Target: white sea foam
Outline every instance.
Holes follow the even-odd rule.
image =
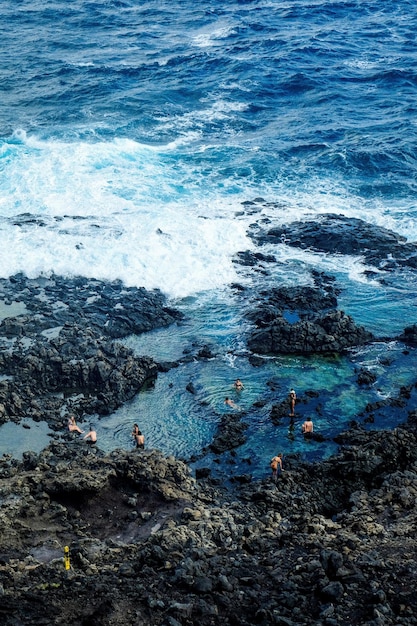
[[[304,189],[285,189],[282,184],[277,185],[275,201],[270,208],[266,207],[262,214],[277,223],[285,224],[293,221],[313,219],[319,214],[339,214],[351,218],[357,218],[380,227],[385,228],[407,238],[408,241],[417,241],[417,213],[415,205],[410,205],[409,201],[402,201],[397,198],[391,201],[371,198],[365,199],[359,196],[349,194],[336,179],[311,179],[310,188]],[[261,189],[260,195],[264,194]]]
[[[203,48],[207,48],[212,46],[219,40],[226,39],[235,32],[235,25],[227,22],[219,20],[202,28],[196,32],[192,34],[191,38],[192,42],[196,47]]]
[[[239,201],[202,188],[188,178],[191,173],[181,169],[169,155],[127,140],[120,140],[105,144],[46,142],[26,138],[20,133],[20,142],[13,146],[14,154],[5,165],[6,174],[2,183],[2,223],[3,251],[1,269],[3,276],[24,270],[30,277],[52,271],[65,275],[84,275],[107,279],[121,278],[126,284],[161,289],[172,297],[179,297],[222,286],[237,278],[232,256],[237,251],[251,247],[244,220],[235,219],[233,207],[240,208]]]
[[[282,223],[313,217],[319,213],[333,212],[367,219],[417,239],[416,225],[408,211],[389,212],[369,201],[368,208],[363,200],[349,197],[332,181],[316,181],[316,190],[295,191],[281,183],[256,189],[249,177],[244,179],[223,176],[181,153],[176,141],[164,147],[148,147],[131,140],[119,139],[105,143],[46,141],[30,137],[20,130],[11,141],[2,145],[3,176],[0,185],[2,248],[1,275],[8,276],[21,271],[32,277],[53,272],[65,275],[82,275],[105,279],[121,279],[128,285],[162,289],[167,295],[176,298],[220,288],[236,280],[239,276],[232,257],[240,251],[255,247],[247,235],[249,225],[263,218]],[[282,262],[297,261],[332,271],[347,272],[351,281],[365,281],[361,259],[322,255],[283,246],[274,252]],[[260,204],[258,215],[242,211],[242,201],[252,198],[262,194],[271,204]],[[195,135],[183,139],[182,151],[187,141],[192,145]]]

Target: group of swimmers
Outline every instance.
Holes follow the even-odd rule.
[[[140,430],[137,424],[135,422],[131,436],[135,439],[136,448],[143,449],[144,447],[145,439],[143,434]],[[97,442],[97,433],[91,424],[90,426],[90,431],[82,438],[90,445],[95,445]],[[80,435],[85,433],[76,423],[75,417],[72,414],[68,419],[68,430],[71,432],[78,432]]]
[[[280,475],[283,470],[283,466],[282,453],[279,453],[271,459],[270,464],[273,480],[276,481],[278,476]],[[314,426],[311,417],[307,417],[301,427],[301,432],[306,438],[310,437],[314,431]],[[292,418],[295,417],[295,407],[297,399],[295,390],[291,387],[288,398],[290,411],[288,415]],[[226,396],[224,404],[235,410],[240,410],[240,407],[230,398]],[[239,392],[243,390],[244,386],[241,380],[239,378],[234,381],[234,389]]]
[[[270,466],[272,470],[273,479],[275,482],[283,470],[282,459],[282,452],[271,458]],[[137,449],[144,449],[145,438],[137,423],[134,423],[131,435],[134,439]],[[301,427],[302,433],[308,437],[313,433],[314,429],[313,423],[310,417],[307,417]],[[90,424],[90,430],[83,438],[89,445],[95,445],[97,441],[97,434],[94,428]],[[71,415],[68,419],[68,428],[70,432],[77,432],[84,435],[84,431],[76,424],[75,416]],[[289,416],[294,418],[295,414],[296,394],[295,389],[291,389],[289,395],[290,411]],[[231,408],[237,410],[241,408],[227,396],[226,397],[224,403]],[[242,382],[239,378],[234,381],[234,389],[239,392],[245,388]]]
[[[97,441],[97,434],[94,428],[90,424],[90,431],[82,438],[90,445],[95,445]],[[83,435],[85,431],[81,430],[81,429],[76,423],[75,417],[72,414],[68,419],[68,428],[70,432],[77,432]]]
[[[226,395],[224,402],[224,404],[235,410],[241,410],[241,409],[232,399],[227,396]],[[244,386],[240,378],[236,379],[233,386],[234,386],[235,391],[239,392],[243,390]]]

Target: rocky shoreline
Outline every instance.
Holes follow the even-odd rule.
[[[138,358],[115,339],[169,325],[182,318],[182,314],[168,307],[162,294],[158,291],[150,292],[143,289],[125,288],[121,282],[108,283],[81,278],[67,279],[55,276],[30,280],[22,275],[0,280],[0,298],[12,311],[0,322],[0,370],[3,375],[0,381],[0,424],[10,420],[18,422],[22,415],[47,422],[52,429],[61,431],[65,416],[71,413],[77,417],[94,414],[106,415],[134,396],[146,382],[157,377],[158,365],[149,357]],[[24,313],[14,317],[13,308],[18,304],[25,307]]]
[[[340,452],[325,461],[308,463],[295,456],[286,456],[283,472],[275,484],[270,476],[255,481],[249,470],[231,479],[221,461],[223,453],[233,454],[246,439],[245,413],[225,414],[194,475],[188,463],[154,450],[115,450],[108,454],[62,430],[67,416],[109,415],[160,374],[181,363],[158,363],[148,356],[137,357],[116,339],[181,322],[182,314],[168,306],[162,294],[84,278],[65,279],[55,276],[30,279],[20,275],[0,280],[0,300],[3,304],[0,328],[0,424],[28,417],[45,422],[59,435],[42,453],[25,452],[21,462],[6,454],[0,460],[0,617],[4,625],[151,626],[270,626],[409,626],[417,624],[415,530],[417,522],[417,412],[414,407],[417,383],[399,389],[397,396],[372,404],[336,438]],[[258,294],[244,311],[252,326],[247,338],[254,365],[262,355],[339,353],[374,340],[374,336],[337,308],[338,289],[332,277],[313,272],[314,287],[275,288]],[[395,250],[401,266],[413,268],[417,248],[386,231],[382,232],[336,216],[322,217],[321,230],[312,224],[292,225],[293,245],[330,249],[346,253],[366,252],[368,261],[391,271],[395,266]],[[363,426],[375,413],[387,410],[406,417],[393,431],[367,431]],[[286,402],[275,402],[269,418],[276,424],[289,415]],[[411,347],[417,346],[417,325],[412,325],[396,339]],[[272,263],[273,256],[240,254],[240,261],[249,265]],[[194,354],[186,354],[183,359],[211,359],[211,346],[196,346]],[[307,390],[299,396],[299,403],[318,408],[319,398]],[[357,386],[374,384],[372,373],[364,369],[357,373]],[[203,460],[208,452],[217,455],[220,477]],[[281,241],[286,231],[273,229],[264,236]],[[380,242],[380,251],[365,252]],[[186,389],[194,394],[192,382]]]
[[[1,533],[0,550],[0,614],[4,625],[28,624],[127,625],[256,624],[285,626],[314,624],[328,626],[363,624],[370,626],[416,624],[415,578],[416,574],[415,528],[417,521],[417,413],[413,413],[408,423],[391,432],[366,432],[359,428],[344,433],[341,453],[325,462],[310,464],[290,459],[276,485],[269,479],[236,485],[232,490],[202,474],[195,480],[186,464],[153,450],[138,453],[116,450],[108,456],[93,448],[85,449],[78,441],[52,444],[39,455],[27,453],[21,463],[4,457],[0,462]],[[70,547],[70,569],[64,567],[64,546]]]

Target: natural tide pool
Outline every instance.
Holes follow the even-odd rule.
[[[246,324],[242,317],[238,302],[220,292],[217,298],[190,298],[181,303],[186,318],[180,323],[137,336],[128,337],[122,341],[138,356],[149,355],[159,362],[178,362],[176,366],[158,374],[157,379],[143,388],[134,398],[109,415],[80,416],[76,422],[87,432],[91,423],[98,432],[98,447],[107,453],[117,449],[133,449],[132,427],[136,421],[144,434],[146,448],[156,448],[167,454],[186,460],[194,459],[193,465],[219,465],[211,452],[204,456],[222,418],[231,411],[223,402],[227,395],[239,406],[238,414],[246,425],[246,442],[234,451],[225,453],[224,459],[232,473],[251,472],[256,478],[269,474],[269,459],[279,451],[285,456],[294,455],[312,461],[323,459],[336,452],[338,447],[333,438],[350,426],[353,419],[369,428],[393,428],[401,421],[405,421],[415,396],[403,410],[386,410],[375,414],[374,422],[365,421],[367,404],[397,396],[401,387],[414,384],[417,361],[417,351],[396,341],[376,341],[366,346],[350,350],[343,356],[309,356],[287,355],[260,358],[254,365],[245,343]],[[67,426],[65,416],[62,420],[62,432],[52,433],[45,424],[24,418],[20,424],[7,423],[0,427],[0,454],[11,454],[18,459],[26,449],[38,452],[51,442],[51,437],[67,439]],[[291,387],[297,391],[296,418],[283,417],[277,424],[271,420],[271,407],[286,400]],[[323,436],[324,441],[305,440],[301,433],[301,424],[308,415],[313,418],[315,431]],[[362,367],[376,375],[376,382],[369,386],[358,386],[357,375]],[[237,377],[244,382],[244,390],[238,393],[232,385]],[[195,358],[201,348],[208,348],[208,358]],[[72,437],[81,445],[87,445],[78,434]]]
[[[47,424],[44,422],[36,422],[29,418],[23,418],[19,424],[12,422],[8,422],[0,426],[0,458],[4,455],[10,455],[14,458],[21,459],[24,452],[31,451],[38,453],[42,451],[51,441],[51,439],[54,435]]]

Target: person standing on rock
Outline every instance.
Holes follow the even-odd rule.
[[[311,433],[312,435],[314,429],[313,422],[312,423],[311,417],[308,417],[304,423],[302,425],[302,432],[304,435],[311,436]]]
[[[68,428],[70,432],[77,432],[81,434],[85,432],[76,424],[75,418],[72,414],[68,419]]]
[[[279,453],[279,454],[273,457],[270,462],[270,466],[272,471],[272,478],[276,483],[277,478],[281,473],[283,471],[282,462],[282,453]]]
[[[290,412],[290,417],[294,417],[295,415],[296,394],[296,393],[294,389],[291,389],[289,394]]]
[[[90,445],[95,445],[97,441],[97,434],[93,427],[90,424],[90,430],[83,438],[83,440],[87,440],[87,443]]]

